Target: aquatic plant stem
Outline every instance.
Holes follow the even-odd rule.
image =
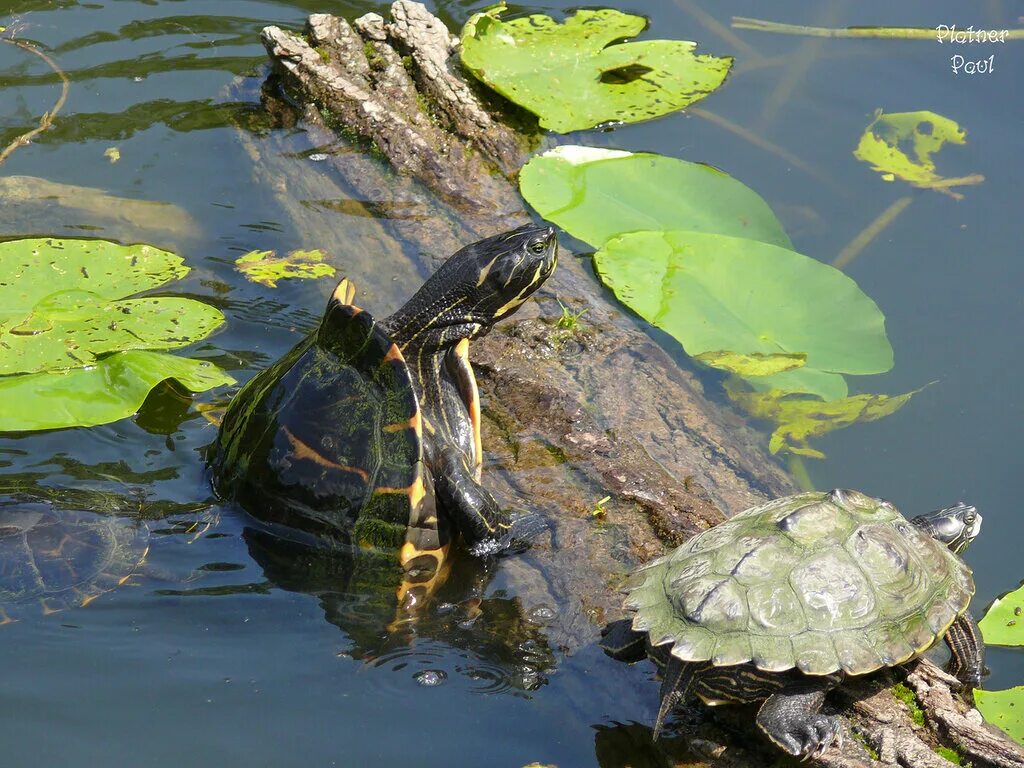
[[[890,205],[850,242],[842,249],[832,263],[835,268],[842,270],[910,205],[913,196],[903,196]]]
[[[815,490],[814,484],[807,469],[806,464],[802,457],[794,454],[787,454],[786,461],[786,466],[788,471],[795,480],[802,491],[811,491]]]
[[[65,104],[69,91],[69,80],[66,74],[50,56],[30,43],[12,38],[0,38],[0,42],[16,46],[42,59],[54,72],[60,78],[62,85],[60,95],[51,109],[43,114],[37,127],[17,137],[5,148],[0,153],[0,165],[19,147],[26,145],[35,137],[51,127],[54,118]]]
[[[710,32],[717,36],[739,53],[751,60],[761,59],[761,54],[751,45],[742,39],[692,0],[673,0],[674,4],[682,11],[693,18]]]
[[[829,38],[869,38],[936,41],[937,31],[933,28],[903,27],[863,27],[829,28],[787,24],[745,17],[732,17],[732,28],[792,35]],[[1005,40],[1017,40],[1024,39],[1024,29],[1007,30]]]
[[[699,107],[689,107],[686,111],[690,114],[700,117],[736,135],[757,147],[773,154],[816,179],[838,191],[843,191],[841,187],[829,177],[791,152],[734,122],[718,114]]]

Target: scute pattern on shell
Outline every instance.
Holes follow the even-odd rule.
[[[766,672],[796,668],[807,674],[824,675],[841,670],[849,674],[865,674],[884,666],[903,663],[932,645],[967,607],[975,589],[970,569],[946,547],[909,523],[891,504],[853,491],[796,494],[749,509],[724,523],[691,539],[673,552],[646,565],[635,576],[625,605],[636,610],[632,628],[648,632],[652,645],[672,644],[671,652],[680,659],[726,666],[750,662]]]

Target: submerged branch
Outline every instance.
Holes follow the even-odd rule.
[[[67,99],[70,84],[67,76],[57,63],[47,54],[32,44],[28,42],[12,38],[0,38],[0,42],[18,47],[42,59],[61,80],[61,92],[53,107],[47,112],[43,114],[37,127],[17,137],[5,148],[0,153],[0,165],[4,162],[16,149],[29,143],[36,136],[47,130],[52,126],[53,120],[63,107]]]
[[[913,198],[908,195],[897,200],[877,217],[849,243],[841,250],[831,264],[836,268],[842,270],[850,263],[886,228],[909,206]]]
[[[833,28],[795,25],[745,17],[732,17],[732,28],[781,34],[828,38],[868,38],[939,41],[940,32],[935,28],[903,27],[857,27]],[[1024,30],[999,30],[999,41],[1024,39]]]

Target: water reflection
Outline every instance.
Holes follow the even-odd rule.
[[[284,539],[258,527],[246,527],[243,536],[253,559],[262,567],[266,579],[278,588],[317,596],[326,620],[343,631],[350,642],[344,653],[357,661],[398,672],[414,667],[413,677],[423,686],[439,685],[454,673],[472,681],[471,689],[484,693],[533,691],[546,683],[555,657],[538,624],[530,620],[518,599],[488,588],[497,563],[458,552],[450,559],[445,581],[411,613],[399,607],[398,594],[402,587],[402,570],[394,557],[349,549],[337,549]]]

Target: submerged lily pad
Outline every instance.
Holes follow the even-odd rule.
[[[278,280],[288,278],[307,278],[332,277],[335,273],[335,268],[324,262],[325,256],[320,250],[295,250],[279,258],[274,251],[254,251],[244,255],[235,261],[237,268],[251,281],[275,289]]]
[[[180,357],[160,352],[131,351],[112,354],[89,367],[63,371],[0,377],[0,432],[18,432],[105,424],[130,416],[138,411],[152,388],[163,381],[173,379],[192,392],[205,391],[217,386],[234,383],[233,379],[212,363]]]
[[[996,600],[979,623],[980,628],[986,644],[1010,646],[1024,646],[1024,585],[1016,590]]]
[[[918,390],[898,395],[864,394],[826,401],[811,397],[795,396],[785,391],[773,390],[766,392],[747,391],[736,379],[725,384],[727,395],[753,417],[773,422],[776,426],[768,444],[772,453],[786,452],[813,458],[824,458],[824,453],[808,446],[808,440],[859,422],[868,422],[878,420],[899,410]]]
[[[777,353],[773,354],[759,353],[746,354],[720,350],[701,353],[695,356],[696,360],[715,368],[748,377],[764,377],[800,368],[806,364],[806,353]]]
[[[855,157],[868,163],[888,181],[898,178],[920,187],[933,187],[944,178],[937,173],[932,155],[947,143],[965,144],[966,134],[955,121],[930,111],[883,114],[879,110],[874,121],[866,129],[854,153]]]
[[[562,133],[613,121],[634,122],[653,118],[678,110],[708,95],[722,84],[732,64],[732,58],[695,54],[696,42],[661,40],[621,43],[641,33],[647,25],[645,18],[609,9],[576,11],[561,24],[541,13],[503,22],[498,16],[505,10],[504,4],[472,16],[462,30],[461,59],[469,71],[503,96],[539,116],[541,126]]]
[[[1001,729],[1011,738],[1020,744],[1024,744],[1024,685],[1009,689],[996,691],[974,690],[975,704],[986,720]]]
[[[745,379],[750,387],[759,392],[766,392],[774,389],[793,394],[798,393],[818,396],[824,400],[834,400],[846,397],[848,393],[848,386],[844,377],[840,374],[822,371],[804,366],[804,367],[765,376],[749,377]]]
[[[520,171],[520,190],[526,200],[542,217],[596,248],[600,247],[611,237],[641,230],[687,230],[732,235],[790,248],[792,244],[778,219],[764,200],[752,190],[722,171],[710,166],[659,155],[566,145],[534,157]]]
[[[669,231],[661,232],[636,232],[611,239],[594,257],[599,276],[627,306],[680,341],[690,356],[725,350],[747,355],[806,354],[806,365],[822,371],[868,374],[888,371],[893,365],[892,349],[886,336],[882,312],[847,275],[825,264],[785,248],[745,239],[701,232]]]

